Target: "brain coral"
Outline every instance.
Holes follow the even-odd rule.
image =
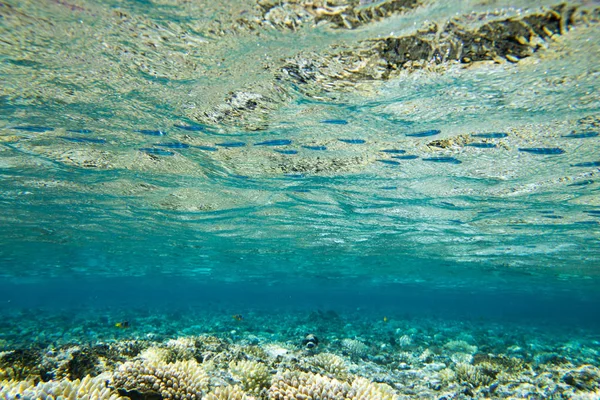
[[[18,398],[27,399],[66,399],[89,400],[109,400],[126,399],[114,393],[105,385],[106,376],[102,374],[92,379],[89,375],[80,380],[78,379],[72,381],[67,379],[57,381],[41,382],[35,385],[31,382],[23,381],[6,381],[0,382],[0,399],[14,399]]]
[[[205,370],[194,360],[178,361],[174,363],[136,361],[123,363],[114,374],[113,386],[124,391],[136,391],[144,393],[157,393],[164,398],[173,399],[201,399],[204,391],[208,388],[209,378]]]

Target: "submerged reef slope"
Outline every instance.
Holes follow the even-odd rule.
[[[563,330],[548,326],[505,325],[496,323],[393,318],[375,322],[364,314],[339,314],[329,311],[278,315],[280,321],[274,324],[274,315],[254,313],[248,315],[249,322],[232,321],[219,315],[194,314],[195,326],[187,326],[179,319],[158,315],[137,318],[128,331],[120,331],[118,335],[109,327],[96,329],[96,338],[92,343],[82,330],[72,332],[69,339],[36,342],[23,349],[22,337],[7,335],[0,356],[0,399],[60,397],[84,399],[210,399],[317,400],[483,398],[560,398],[589,399],[600,394],[599,348],[593,332]],[[183,336],[169,336],[174,330],[199,331],[201,326],[220,327],[208,333]]]

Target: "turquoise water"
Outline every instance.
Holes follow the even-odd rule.
[[[543,330],[544,350],[569,357],[574,369],[585,363],[598,366],[597,328],[600,321],[600,180],[600,104],[598,2],[569,2],[577,11],[564,29],[530,30],[531,55],[500,54],[480,61],[441,55],[419,60],[419,49],[405,50],[414,64],[394,65],[378,40],[412,35],[424,27],[454,21],[468,29],[545,14],[553,2],[532,6],[526,2],[422,2],[359,22],[344,10],[344,27],[328,14],[347,3],[351,10],[376,9],[387,2],[277,3],[244,1],[219,4],[166,1],[81,1],[1,1],[0,186],[0,310],[0,350],[113,341],[214,334],[236,343],[254,334],[266,342],[298,344],[306,333],[317,332],[332,343],[326,351],[336,352],[336,339],[367,337],[373,358],[377,341],[406,329],[404,324],[451,331],[448,338],[475,337],[480,346],[490,338],[535,329]],[[326,311],[340,316],[336,323],[306,322],[308,317]],[[568,340],[579,341],[578,357],[560,347]],[[508,343],[488,346],[489,354],[507,354]],[[535,349],[517,356],[531,363],[538,354]],[[115,321],[131,321],[131,329],[114,329]],[[399,392],[406,396],[429,398],[434,395]],[[576,390],[592,393],[596,385]],[[377,382],[398,382],[398,376]],[[242,324],[230,317],[242,314]]]

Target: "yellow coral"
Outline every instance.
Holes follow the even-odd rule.
[[[254,361],[240,361],[230,363],[230,372],[235,378],[241,382],[243,389],[248,392],[257,394],[261,392],[261,390],[268,388],[271,382],[271,376],[267,367],[262,363]]]
[[[336,378],[341,380],[345,380],[348,375],[348,371],[345,360],[341,357],[334,354],[326,353],[322,353],[316,355],[309,360],[310,364],[319,370],[318,372],[322,373],[330,377]]]
[[[146,392],[159,393],[163,398],[176,399],[201,399],[204,391],[208,388],[209,378],[205,370],[194,360],[178,361],[174,363],[136,361],[123,363],[115,373],[113,385],[117,388],[128,391],[135,390]]]
[[[56,381],[41,382],[36,385],[31,381],[6,381],[0,382],[0,398],[6,398],[11,399],[15,398],[32,399],[49,399],[53,398],[62,399],[93,400],[110,400],[127,399],[112,392],[105,384],[106,376],[102,375],[92,378],[89,375],[84,378],[75,380],[64,379]]]
[[[227,386],[223,387],[220,387],[209,393],[205,398],[207,400],[254,400],[255,398],[246,394],[241,390],[239,386]]]
[[[372,383],[367,379],[360,377],[355,378],[351,384],[317,374],[313,374],[301,372],[293,372],[287,371],[276,377],[274,382],[269,391],[269,399],[274,400],[365,400],[373,399],[384,400],[395,400],[399,398],[390,386],[384,384]]]

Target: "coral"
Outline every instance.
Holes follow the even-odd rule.
[[[245,394],[238,386],[227,386],[223,387],[219,387],[215,389],[207,395],[204,399],[209,400],[252,400],[255,398]]]
[[[271,380],[271,376],[268,369],[265,364],[254,361],[241,361],[230,363],[230,373],[239,381],[240,381],[244,390],[251,393],[258,394],[262,391],[270,386]]]
[[[121,393],[126,394],[131,391],[146,393],[155,393],[165,398],[174,399],[201,399],[204,391],[208,388],[209,378],[205,370],[194,360],[178,361],[174,363],[139,361],[123,363],[115,372],[112,384]]]
[[[345,399],[345,395],[350,389],[350,384],[316,374],[286,371],[282,374],[275,377],[274,382],[269,390],[269,399],[282,400],[302,399],[309,400],[340,400]]]
[[[368,350],[368,346],[360,341],[353,339],[344,339],[340,342],[342,347],[346,353],[352,356],[361,358],[367,355]]]
[[[398,397],[390,386],[382,383],[374,383],[367,379],[362,377],[358,377],[352,382],[352,386],[350,392],[346,396],[347,399],[371,399],[388,400],[397,399]]]
[[[407,335],[402,335],[396,342],[396,344],[401,347],[406,347],[412,344],[412,339],[411,337]]]
[[[477,346],[472,345],[462,340],[455,340],[445,343],[444,348],[448,350],[456,353],[460,353],[473,354],[477,352]]]
[[[473,356],[473,364],[478,365],[484,363],[493,365],[497,368],[504,372],[514,373],[523,371],[526,367],[525,362],[521,359],[516,358],[512,357],[508,357],[503,355],[491,355],[478,353]]]
[[[97,356],[91,351],[87,350],[83,350],[78,347],[73,347],[62,352],[61,356],[64,358],[54,373],[56,379],[60,379],[67,378],[71,380],[78,379],[82,379],[86,376],[96,376],[102,372],[102,366],[101,366]]]
[[[313,400],[341,400],[368,399],[389,400],[399,398],[390,386],[383,384],[372,383],[367,379],[360,377],[356,378],[351,384],[317,374],[287,371],[282,374],[277,376],[269,391],[269,399],[292,400],[292,399]]]
[[[309,364],[318,370],[316,371],[329,377],[334,378],[341,380],[347,379],[348,375],[348,370],[345,362],[343,358],[334,354],[328,353],[322,353],[316,355],[308,360]]]
[[[490,384],[492,381],[492,376],[486,375],[482,369],[466,363],[461,363],[456,366],[455,371],[457,379],[461,382],[469,384],[473,387],[485,386]]]
[[[39,380],[40,374],[39,366],[41,359],[40,355],[35,350],[22,349],[6,352],[2,352],[0,358],[0,379],[19,380]]]
[[[111,400],[124,399],[107,388],[105,384],[106,376],[102,375],[92,378],[88,374],[85,378],[73,380],[65,379],[56,381],[40,382],[35,386],[32,381],[6,381],[0,382],[0,399],[13,399],[17,398],[30,399],[51,399],[55,398],[62,399],[95,400]]]
[[[447,383],[453,382],[456,378],[457,376],[455,372],[452,369],[448,368],[444,368],[439,372],[438,377],[443,381]]]

